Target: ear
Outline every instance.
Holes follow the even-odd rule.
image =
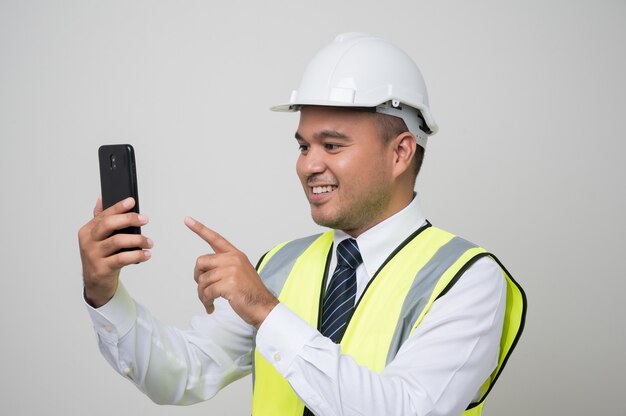
[[[394,177],[399,177],[411,170],[412,163],[416,150],[417,143],[415,137],[409,132],[402,133],[392,140],[393,144],[393,173]]]

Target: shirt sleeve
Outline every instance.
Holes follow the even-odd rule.
[[[220,299],[215,300],[215,310],[211,315],[205,314],[192,318],[189,330],[183,330],[161,323],[151,315],[147,309],[134,301],[120,282],[117,292],[107,304],[97,309],[86,304],[96,332],[101,353],[116,371],[131,381],[156,403],[185,405],[209,399],[227,384],[246,375],[251,372],[254,329],[235,314],[227,301]]]
[[[446,295],[436,301],[421,323],[402,346],[393,361],[379,374],[357,364],[353,358],[341,353],[340,346],[326,338],[282,304],[275,307],[261,326],[257,335],[257,346],[260,352],[288,381],[296,393],[315,414],[332,415],[426,415],[431,416],[460,415],[479,393],[480,387],[497,365],[506,300],[506,282],[499,266],[491,258],[483,258],[472,265]]]

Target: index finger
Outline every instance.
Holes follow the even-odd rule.
[[[218,233],[207,227],[200,222],[190,217],[186,217],[184,221],[186,226],[209,244],[216,253],[222,253],[234,251],[238,249],[235,247]]]
[[[93,210],[93,216],[95,217],[100,214],[103,210],[102,196],[99,196]]]
[[[101,214],[110,215],[114,215],[123,213],[127,212],[134,207],[135,203],[134,198],[130,197],[122,200],[111,206],[105,210],[102,210],[102,201],[101,196],[98,200],[94,209],[94,217]]]

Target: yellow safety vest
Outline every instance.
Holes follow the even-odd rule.
[[[463,416],[480,416],[487,395],[496,381],[522,332],[526,309],[525,293],[498,260],[483,249],[463,239],[428,224],[415,232],[393,252],[374,275],[357,304],[354,313],[340,342],[342,353],[350,355],[361,365],[380,373],[395,356],[401,345],[421,322],[435,300],[444,295],[475,261],[485,256],[493,258],[501,267],[507,280],[507,301],[498,366],[482,386],[480,400],[470,405]],[[278,296],[279,300],[311,325],[317,327],[321,313],[320,306],[326,284],[327,269],[333,242],[333,232],[328,232],[320,235],[308,237],[279,245],[266,254],[257,268],[267,287]],[[254,368],[254,384],[252,410],[253,416],[302,416],[305,407],[285,379],[255,349]]]

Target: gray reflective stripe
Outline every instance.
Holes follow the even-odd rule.
[[[267,262],[260,273],[260,275],[266,286],[276,297],[278,297],[297,259],[321,234],[317,234],[292,241],[286,244],[277,251]]]
[[[448,268],[466,251],[477,246],[470,242],[459,237],[454,237],[448,243],[441,247],[423,268],[417,273],[404,301],[393,338],[388,352],[386,364],[388,364],[393,360],[402,344],[406,341],[411,331],[414,324],[426,305],[438,281]]]

